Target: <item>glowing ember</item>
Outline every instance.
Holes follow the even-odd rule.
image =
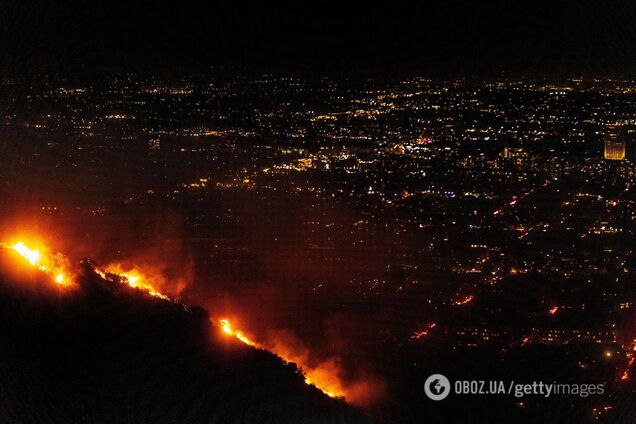
[[[459,306],[467,304],[471,302],[474,298],[474,296],[473,295],[469,295],[465,297],[454,302],[454,304]]]
[[[413,334],[410,338],[410,340],[418,340],[427,336],[428,336],[430,330],[431,330],[436,327],[437,323],[431,323],[423,329],[414,333]]]
[[[51,276],[58,285],[65,286],[72,284],[66,276],[65,267],[65,260],[61,255],[51,254],[48,250],[43,248],[37,249],[31,249],[23,242],[21,241],[14,244],[10,244],[0,243],[0,246],[14,251],[20,255],[31,265],[43,272]]]
[[[629,381],[631,375],[631,371],[636,360],[636,356],[630,356],[628,360],[628,362],[626,368],[622,374],[620,378],[620,380],[624,382]]]
[[[558,312],[559,308],[559,306],[555,306],[553,307],[548,311],[550,315],[554,315]]]
[[[120,277],[117,281],[132,287],[143,291],[154,297],[157,297],[166,300],[171,300],[168,296],[158,291],[151,282],[151,278],[146,277],[138,270],[134,269],[127,271],[119,264],[112,264],[102,268],[95,268],[95,271],[103,278],[113,281],[113,279],[109,278],[109,274]]]

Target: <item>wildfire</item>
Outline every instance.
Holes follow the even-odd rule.
[[[50,276],[55,283],[61,286],[68,286],[72,285],[72,281],[68,276],[72,273],[68,271],[68,261],[63,255],[52,253],[44,247],[32,248],[28,247],[23,241],[19,241],[13,244],[0,243],[0,247],[6,248],[14,251],[24,258],[29,264]],[[116,281],[126,284],[131,287],[139,289],[147,293],[152,296],[166,300],[170,300],[170,298],[157,290],[151,282],[153,279],[146,276],[136,269],[126,271],[120,264],[112,264],[101,268],[95,268],[95,272],[102,277],[111,281],[115,281],[111,276],[114,275],[118,277]]]
[[[254,347],[258,347],[257,344],[247,337],[242,331],[238,330],[234,330],[230,322],[226,319],[221,319],[220,323],[222,330],[227,334],[236,338],[242,342],[246,344]]]
[[[304,382],[308,385],[312,385],[312,386],[316,387],[328,396],[333,398],[342,397],[344,396],[340,396],[335,393],[324,388],[318,387],[309,377],[305,376]]]
[[[273,353],[286,363],[296,363],[299,367],[299,369],[303,376],[305,384],[310,385],[315,387],[328,396],[334,398],[346,398],[344,389],[336,376],[332,375],[325,366],[312,367],[304,367],[300,357],[295,355],[291,352],[284,352],[280,345],[278,349],[274,347],[268,347],[254,341],[245,335],[242,331],[234,329],[231,323],[228,319],[220,319],[218,323],[223,333],[236,338],[243,343],[258,349],[267,350]]]
[[[11,246],[14,250],[24,257],[32,265],[37,266],[40,259],[40,252],[36,249],[30,249],[26,246],[25,246],[23,242],[19,242],[12,246]]]
[[[69,286],[73,283],[68,276],[70,273],[66,271],[68,267],[66,258],[59,254],[54,254],[44,247],[34,248],[30,248],[24,242],[20,241],[14,244],[0,243],[0,246],[14,251],[24,258],[30,265],[51,276],[52,280],[57,284],[61,286]],[[95,272],[103,278],[114,281],[110,276],[114,275],[119,277],[116,281],[141,290],[152,296],[166,300],[170,300],[170,298],[156,289],[151,282],[153,280],[135,269],[126,271],[120,264],[112,264],[101,268],[95,268]]]
[[[297,364],[299,371],[303,376],[305,384],[313,386],[330,397],[350,400],[355,403],[364,403],[369,397],[374,389],[369,382],[356,381],[345,384],[342,378],[343,371],[338,358],[333,358],[323,361],[310,360],[306,353],[301,349],[296,349],[279,340],[263,343],[255,341],[244,332],[233,327],[229,319],[220,319],[218,324],[223,333],[236,339],[245,344],[255,348],[269,351],[276,355],[284,362]],[[52,253],[42,245],[36,248],[28,247],[22,240],[15,243],[0,243],[0,247],[14,251],[33,267],[48,275],[55,284],[65,287],[74,285],[71,269],[67,258],[57,253]],[[138,270],[125,268],[119,264],[111,264],[104,266],[95,267],[94,271],[103,278],[114,283],[124,284],[130,287],[138,289],[152,296],[168,301],[172,301],[168,296],[160,292],[156,287],[158,282],[157,278],[150,277]],[[431,324],[428,329],[432,329],[436,324]]]
[[[554,306],[548,311],[550,315],[555,315],[558,311],[559,310],[559,306]]]
[[[144,275],[138,270],[134,269],[126,271],[120,264],[111,264],[101,268],[95,268],[95,272],[104,279],[113,280],[109,275],[114,275],[119,277],[118,282],[126,284],[129,286],[143,291],[154,297],[160,298],[164,300],[171,300],[168,296],[158,291],[151,282],[151,278]]]
[[[29,248],[24,242],[20,241],[14,244],[10,244],[0,243],[0,246],[14,251],[24,258],[28,263],[43,272],[49,275],[53,278],[54,282],[61,286],[67,286],[71,284],[70,280],[67,276],[65,269],[64,259],[61,255],[52,253],[44,248],[35,249]]]

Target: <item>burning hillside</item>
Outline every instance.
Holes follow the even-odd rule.
[[[218,323],[226,335],[234,337],[247,345],[273,353],[286,363],[295,363],[303,375],[306,384],[314,386],[330,397],[343,399],[347,402],[358,406],[367,407],[373,405],[384,392],[384,384],[378,380],[367,376],[360,376],[352,378],[347,378],[340,360],[336,357],[326,358],[317,358],[312,356],[306,347],[292,335],[282,332],[272,332],[261,341],[236,328],[228,319],[220,319]]]
[[[3,406],[0,416],[2,422],[32,421],[61,422],[223,422],[366,422],[364,418],[340,400],[324,396],[308,384],[314,385],[331,397],[347,397],[345,392],[332,392],[295,365],[284,356],[279,355],[284,361],[266,351],[266,346],[251,340],[246,334],[233,328],[228,320],[210,322],[206,312],[199,308],[189,308],[175,301],[152,284],[153,279],[138,271],[125,269],[118,265],[96,265],[85,261],[75,265],[66,258],[43,247],[16,241],[4,244],[0,250],[0,331],[5,348],[0,361],[4,378],[0,383],[0,396]],[[232,335],[242,342],[227,344],[221,334]],[[35,286],[40,293],[23,292],[22,287]],[[58,296],[47,295],[49,291],[60,291]],[[243,343],[258,349],[242,348]],[[31,268],[29,275],[22,271]]]
[[[26,246],[24,242],[20,241],[12,244],[0,243],[0,247],[12,250],[24,258],[30,264],[44,273],[50,275],[55,283],[64,286],[70,284],[68,273],[68,264],[66,259],[62,255],[49,253],[48,250],[42,252],[38,249],[32,249]]]

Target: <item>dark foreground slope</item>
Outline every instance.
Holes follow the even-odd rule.
[[[270,423],[349,423],[368,422],[359,412],[338,400],[331,399],[305,384],[293,365],[286,365],[269,353],[252,349],[218,334],[218,330],[210,325],[207,312],[197,308],[187,310],[181,306],[149,297],[135,290],[103,281],[85,264],[79,272],[80,286],[71,292],[59,290],[37,272],[8,265],[5,253],[0,253],[0,422],[5,423]]]

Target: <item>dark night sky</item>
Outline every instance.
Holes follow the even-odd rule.
[[[535,0],[460,1],[420,2],[419,6],[391,4],[377,7],[368,2],[297,2],[296,6],[267,6],[261,3],[244,3],[185,0],[168,3],[152,1],[18,0],[0,0],[0,58],[5,69],[13,72],[38,70],[79,64],[140,69],[185,69],[219,65],[267,70],[358,71],[390,74],[413,73],[436,75],[497,75],[501,73],[534,76],[597,75],[635,76],[636,72],[636,1],[579,1],[563,2]]]

